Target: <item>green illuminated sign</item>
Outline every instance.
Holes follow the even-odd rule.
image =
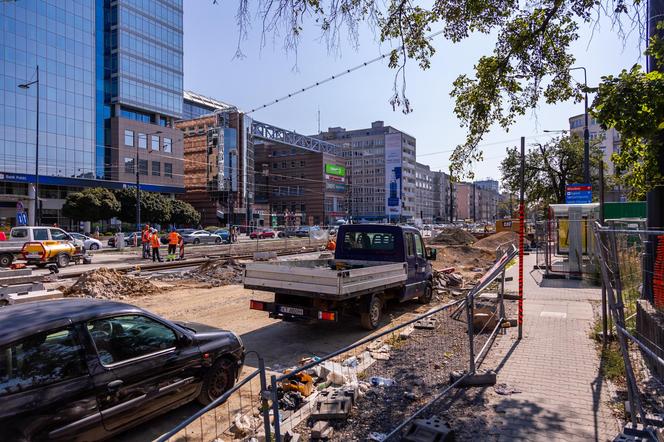
[[[331,175],[341,176],[345,176],[346,170],[344,166],[342,166],[331,164],[325,164],[325,173]]]

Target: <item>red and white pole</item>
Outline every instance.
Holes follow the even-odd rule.
[[[524,249],[525,223],[525,208],[524,199],[525,177],[525,137],[521,137],[521,152],[520,175],[520,192],[519,215],[519,252],[518,275],[518,339],[522,339],[523,317],[523,271]]]

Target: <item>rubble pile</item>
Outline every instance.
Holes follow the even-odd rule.
[[[64,296],[71,297],[84,297],[100,299],[122,300],[134,297],[150,295],[158,291],[158,288],[148,280],[126,275],[113,269],[103,267],[85,273],[79,277],[75,284],[70,287],[63,290]]]
[[[429,244],[440,245],[468,245],[473,243],[477,240],[473,235],[466,231],[462,229],[458,228],[445,228],[439,233],[434,237],[429,240]]]
[[[493,251],[499,246],[506,243],[511,243],[516,244],[518,240],[518,234],[514,232],[510,231],[504,231],[502,232],[496,233],[486,237],[478,241],[474,245],[474,247]]]
[[[461,274],[455,272],[455,268],[451,267],[440,270],[433,270],[433,275],[434,287],[458,287],[463,285],[463,278]]]
[[[214,287],[242,283],[242,267],[233,259],[225,259],[223,260],[209,261],[204,263],[196,269],[186,272],[184,276],[209,285]]]

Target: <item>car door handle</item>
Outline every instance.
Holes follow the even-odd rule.
[[[118,389],[121,387],[122,387],[124,382],[121,380],[113,380],[107,384],[107,389],[113,391]]]

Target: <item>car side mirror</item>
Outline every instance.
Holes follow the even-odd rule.
[[[185,347],[190,345],[194,342],[193,341],[190,337],[184,334],[180,334],[178,337],[178,347]]]
[[[432,247],[427,247],[426,250],[426,256],[427,260],[432,261],[436,261],[437,255],[437,249]]]

